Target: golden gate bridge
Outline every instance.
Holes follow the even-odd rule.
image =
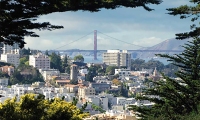
[[[146,47],[138,45],[124,41],[118,39],[105,34],[99,31],[95,30],[91,32],[90,33],[83,36],[71,42],[61,46],[55,49],[54,50],[54,51],[71,52],[93,52],[94,54],[94,60],[97,60],[97,53],[100,52],[105,52],[108,50],[98,50],[97,47],[98,44],[96,43],[98,42],[97,39],[97,32],[106,36],[117,41],[118,41],[131,45],[136,46],[142,48],[148,48],[150,47]],[[84,38],[89,35],[92,35],[90,34],[94,34],[94,47],[93,45],[94,49],[92,50],[82,50],[78,49],[62,50],[57,50],[64,47],[65,46],[69,45],[78,41]],[[143,49],[139,49],[135,50],[126,50],[129,52],[153,52],[160,53],[165,52],[165,53],[167,52],[176,53],[180,53],[183,51],[181,50],[151,50],[145,49],[147,50]]]

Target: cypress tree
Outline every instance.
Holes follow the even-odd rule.
[[[133,106],[131,106],[131,109],[140,113],[141,114],[137,114],[144,119],[153,119],[157,118],[162,119],[180,119],[181,115],[186,115],[192,112],[193,110],[196,114],[197,113],[199,112],[197,108],[199,104],[200,96],[200,54],[199,56],[200,48],[200,38],[196,37],[192,41],[188,41],[183,47],[186,49],[180,54],[176,54],[172,56],[165,54],[159,54],[158,56],[166,58],[174,65],[179,67],[181,69],[174,74],[181,80],[179,80],[163,75],[164,80],[158,81],[152,81],[154,85],[155,86],[144,91],[144,95],[143,96],[139,96],[138,99],[143,100],[148,100],[156,104],[151,107],[152,108]]]
[[[40,36],[34,32],[33,29],[40,30],[51,30],[60,29],[64,27],[62,26],[56,25],[52,25],[48,22],[44,22],[40,23],[36,21],[38,17],[42,16],[40,15],[45,15],[56,12],[75,11],[81,10],[85,11],[96,12],[101,11],[99,10],[103,8],[108,9],[114,9],[122,6],[125,7],[135,8],[136,7],[142,7],[146,10],[149,11],[154,10],[149,7],[146,5],[153,4],[159,4],[163,1],[159,0],[0,0],[0,42],[7,44],[12,45],[15,43],[19,44],[21,48],[25,45],[24,38],[26,36],[36,37]]]
[[[173,79],[163,75],[164,80],[155,82],[153,80],[154,87],[150,89],[145,90],[144,95],[137,98],[143,100],[147,100],[151,101],[155,103],[151,108],[146,107],[142,107],[132,106],[130,109],[137,111],[141,114],[137,114],[144,119],[166,119],[166,120],[170,119],[174,120],[183,118],[182,115],[187,115],[193,111],[196,113],[199,113],[198,108],[200,97],[200,73],[199,69],[200,65],[200,37],[199,39],[200,32],[200,28],[197,21],[199,17],[200,9],[200,0],[189,0],[190,4],[180,6],[175,8],[166,9],[170,12],[168,14],[176,16],[180,16],[180,20],[181,19],[191,18],[192,25],[190,27],[191,31],[187,32],[181,33],[176,34],[176,39],[181,40],[188,38],[192,38],[193,40],[184,45],[185,50],[180,54],[172,56],[168,55],[163,55],[159,54],[159,56],[167,58],[176,66],[181,69],[174,74],[182,80]],[[149,97],[150,95],[154,95],[154,97]]]

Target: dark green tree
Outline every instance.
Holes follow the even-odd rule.
[[[135,71],[140,70],[142,69],[142,66],[145,62],[145,60],[137,58],[138,59],[132,59],[131,62],[131,69],[133,70],[137,70]]]
[[[62,71],[62,65],[61,67],[62,63],[61,59],[60,55],[59,55],[54,52],[50,55],[50,64],[51,68],[55,69],[59,69],[57,70]]]
[[[20,58],[20,64],[18,65],[26,65],[27,61],[29,61],[28,57],[24,57]]]
[[[77,0],[36,0],[38,1],[32,0],[1,0],[0,3],[0,42],[11,45],[15,43],[19,44],[21,48],[25,45],[24,36],[39,37],[33,30],[35,29],[38,30],[51,30],[60,29],[64,27],[62,26],[52,25],[48,22],[44,22],[40,23],[36,21],[39,16],[49,14],[55,12],[76,11],[80,10],[87,11],[96,12],[101,11],[99,10],[103,8],[108,9],[114,9],[120,7],[128,7],[133,8],[138,7],[142,7],[146,10],[150,11],[154,9],[149,8],[147,5],[152,4],[160,4],[161,0],[127,0],[97,0],[93,1]]]
[[[74,57],[74,61],[77,62],[84,62],[84,57],[82,55],[78,55]]]
[[[153,119],[157,118],[162,119],[169,119],[176,120],[180,119],[181,116],[186,115],[192,112],[198,113],[199,111],[197,108],[199,104],[200,96],[200,54],[199,56],[200,50],[200,38],[196,37],[192,41],[188,41],[188,43],[183,46],[185,49],[181,54],[173,55],[175,56],[163,55],[161,54],[158,56],[167,58],[173,65],[177,66],[181,69],[175,73],[177,77],[181,78],[181,80],[178,80],[170,78],[164,75],[163,74],[164,80],[153,82],[154,83],[154,87],[146,90],[145,92],[145,96],[141,96],[137,99],[144,100],[148,100],[155,103],[155,105],[151,108],[143,107],[139,107],[133,106],[132,110],[133,109],[139,112],[141,117],[145,119]],[[150,95],[159,96],[159,98],[157,97],[149,97]]]
[[[176,34],[177,37],[175,38],[183,40],[181,39],[183,39],[196,37],[200,35],[200,31],[199,22],[197,22],[199,17],[200,11],[200,1],[198,0],[191,0],[187,2],[191,4],[182,5],[178,7],[174,8],[170,8],[166,10],[168,10],[170,15],[176,16],[180,16],[180,19],[184,19],[191,18],[192,25],[190,27],[191,31],[189,32],[180,33]]]
[[[45,52],[45,55],[49,56],[49,53],[47,49]]]
[[[10,85],[17,84],[17,83],[20,84],[30,84],[34,82],[44,82],[44,78],[43,77],[39,71],[38,69],[32,67],[32,66],[25,65],[21,64],[23,65],[19,65],[14,72],[10,77],[9,85],[10,83]],[[26,74],[23,74],[24,73]]]
[[[106,73],[110,75],[114,75],[115,71],[115,69],[119,69],[118,68],[117,66],[108,66],[106,69]]]
[[[1,77],[5,78],[9,78],[9,77],[8,73],[0,71],[0,78],[3,78]]]
[[[93,77],[97,76],[98,75],[97,70],[98,72],[98,67],[96,66],[91,66],[90,68],[89,66],[88,73],[86,76],[86,81],[94,82],[93,81]]]
[[[68,58],[69,57],[65,56],[62,61],[62,71],[60,72],[65,72],[66,73],[67,72],[68,62]]]
[[[150,60],[144,64],[143,64],[142,68],[143,67],[147,69],[155,69],[155,68],[160,71],[164,68],[164,64],[161,62],[157,60],[152,59]]]
[[[175,72],[179,70],[179,67],[174,65],[170,63],[170,64],[165,65],[163,70],[161,71],[167,76],[172,77],[176,77]]]
[[[23,56],[31,55],[31,51],[30,48],[26,49],[27,48],[23,48],[22,50],[21,48],[21,53],[19,53]]]

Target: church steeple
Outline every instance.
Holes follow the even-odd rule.
[[[155,68],[153,74],[153,76],[158,76],[158,73],[156,67]]]

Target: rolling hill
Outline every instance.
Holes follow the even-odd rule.
[[[189,40],[191,39],[182,40],[176,40],[174,37],[173,39],[169,39],[162,42],[151,47],[144,49],[142,50],[150,50],[159,51],[157,52],[137,52],[133,53],[136,58],[148,58],[157,57],[154,55],[160,53],[165,54],[174,54],[176,53],[168,52],[158,52],[161,50],[174,50],[181,51],[185,48],[181,47],[186,43],[187,43],[188,40]]]

